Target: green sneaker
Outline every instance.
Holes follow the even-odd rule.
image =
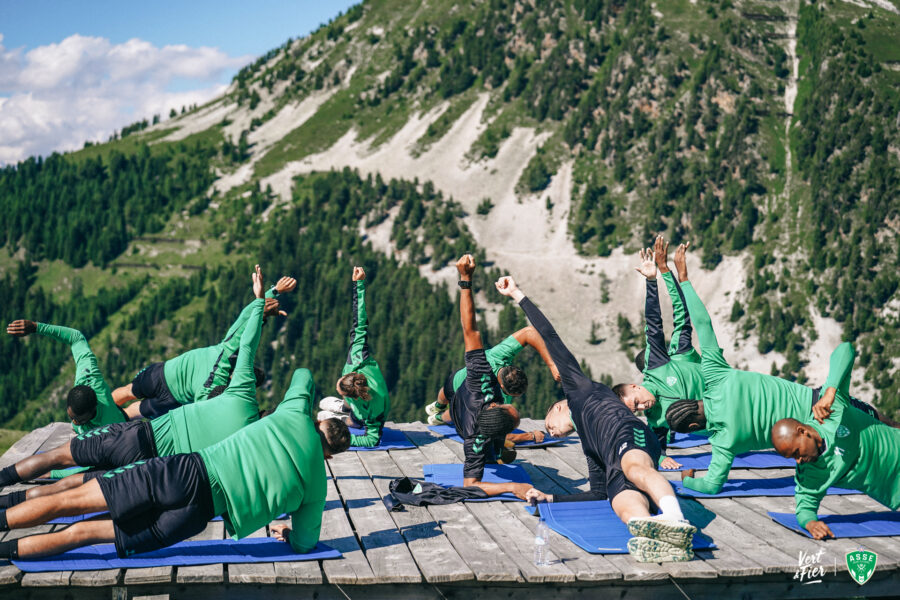
[[[630,519],[627,524],[629,531],[633,536],[654,539],[686,549],[691,548],[693,535],[697,532],[697,528],[686,521],[666,520],[658,517],[643,517]]]
[[[444,421],[440,418],[440,413],[437,414],[429,415],[427,421],[428,425],[445,425]]]
[[[628,541],[627,546],[629,553],[639,562],[682,562],[694,559],[694,553],[690,548],[686,549],[660,540],[643,537],[633,537]]]

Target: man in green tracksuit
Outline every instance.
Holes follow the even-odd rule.
[[[341,398],[327,397],[320,402],[319,420],[338,418],[344,421],[347,425],[364,429],[363,435],[352,435],[351,446],[371,448],[378,445],[390,407],[388,389],[379,365],[372,356],[368,344],[368,322],[365,301],[365,270],[358,266],[353,269],[352,279],[355,289],[352,301],[353,325],[351,331],[351,344],[341,377],[335,387]]]
[[[636,268],[646,279],[645,320],[646,349],[635,362],[642,366],[643,380],[641,384],[619,384],[611,388],[633,412],[643,410],[648,424],[657,436],[662,452],[660,466],[666,468],[680,468],[680,464],[670,457],[665,456],[669,431],[665,416],[668,407],[674,402],[687,399],[697,401],[702,397],[704,387],[700,365],[700,356],[693,347],[690,317],[685,307],[683,292],[667,266],[667,243],[659,236],[655,240],[654,249],[640,250],[641,267]],[[656,279],[657,268],[662,274],[672,301],[674,317],[674,330],[670,344],[666,347]],[[686,244],[681,244],[675,253],[675,264],[681,281],[688,281],[685,258]]]
[[[67,327],[51,325],[25,320],[17,320],[8,325],[7,333],[20,337],[35,333],[55,339],[70,345],[75,362],[75,377],[74,386],[67,394],[67,416],[72,422],[75,433],[83,433],[99,426],[127,421],[126,414],[114,403],[110,388],[103,377],[96,358],[83,334],[79,331]],[[5,468],[0,474],[1,482],[6,471]]]
[[[0,543],[0,557],[27,558],[51,555],[88,544],[114,542],[119,557],[124,557],[165,547],[201,532],[213,516],[222,515],[227,531],[235,540],[248,536],[285,512],[291,515],[291,526],[271,526],[276,538],[287,541],[298,554],[311,551],[318,541],[326,496],[325,459],[350,447],[350,433],[340,420],[313,421],[310,410],[315,388],[309,370],[297,369],[284,399],[271,415],[244,428],[224,440],[198,452],[156,458],[138,462],[110,472],[77,488],[50,497],[38,498],[0,512],[0,529],[28,527],[60,517],[108,510],[112,520],[78,522],[62,532],[27,537]]]
[[[210,401],[184,405],[151,421],[143,420],[118,423],[91,430],[50,451],[28,457],[3,471],[3,485],[31,479],[50,470],[74,466],[98,467],[100,471],[72,475],[57,483],[29,492],[15,492],[2,499],[0,506],[9,506],[33,497],[55,493],[99,476],[103,471],[154,457],[193,452],[219,442],[243,427],[258,420],[259,408],[257,404],[253,363],[259,340],[264,302],[263,296],[262,275],[257,264],[253,279],[256,298],[252,303],[246,326],[240,340],[240,348],[234,374],[230,383],[223,393]]]
[[[141,370],[131,383],[113,391],[113,399],[120,407],[135,399],[141,400],[128,406],[125,413],[131,418],[156,418],[182,405],[206,400],[213,387],[227,383],[237,353],[239,341],[251,310],[249,306],[242,311],[221,342],[217,345],[191,350],[167,361],[154,363]],[[282,277],[266,294],[266,316],[278,314],[277,295],[296,289],[296,280],[290,277]]]
[[[794,419],[782,419],[773,426],[771,435],[774,447],[781,455],[797,460],[795,501],[797,522],[816,539],[835,536],[828,526],[817,519],[818,508],[829,487],[834,486],[859,490],[893,510],[900,508],[900,430],[884,424],[870,414],[854,408],[849,399],[850,374],[855,354],[852,344],[845,342],[832,353],[829,376],[824,387],[826,391],[813,409],[813,413],[802,422]]]

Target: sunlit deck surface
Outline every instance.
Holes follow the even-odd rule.
[[[432,434],[422,423],[388,425],[402,430],[418,448],[408,450],[343,453],[329,461],[328,501],[323,520],[321,540],[343,552],[342,559],[314,562],[188,566],[24,574],[13,565],[0,566],[0,593],[13,598],[222,598],[423,598],[444,599],[507,598],[524,593],[540,594],[536,598],[739,598],[886,596],[900,594],[900,539],[893,537],[846,539],[817,542],[783,528],[768,518],[767,510],[793,511],[793,498],[728,498],[681,501],[686,511],[719,546],[688,563],[640,564],[627,555],[591,555],[554,532],[550,543],[552,564],[542,568],[533,565],[533,530],[537,522],[520,502],[496,502],[408,508],[401,512],[389,512],[381,501],[392,479],[404,476],[422,478],[422,464],[462,462],[462,445]],[[519,460],[539,489],[560,494],[587,489],[587,467],[576,436],[558,447],[519,450]],[[54,423],[26,435],[0,458],[0,467],[65,442],[73,435],[69,424]],[[876,573],[868,583],[859,587],[848,574],[844,555],[861,546],[878,554]],[[864,495],[825,497],[822,512],[849,513],[886,509]],[[822,582],[805,585],[794,578],[800,553],[814,554],[820,550],[827,572]],[[733,470],[732,477],[775,477],[793,474],[791,470]],[[2,540],[56,530],[64,525],[49,525],[4,533]],[[210,522],[205,531],[192,539],[221,539],[224,535],[222,522]],[[541,421],[523,420],[524,430],[541,429]],[[710,450],[706,446],[672,453],[690,454]],[[14,485],[3,492],[27,487]]]

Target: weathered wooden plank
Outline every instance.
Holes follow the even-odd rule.
[[[367,559],[379,583],[421,582],[421,575],[411,554],[366,471],[354,453],[343,453],[332,458],[328,462],[337,487],[344,501],[348,515],[365,550]]]
[[[273,563],[276,583],[281,584],[301,584],[305,585],[320,584],[323,582],[323,578],[320,563],[325,561],[296,561],[292,562],[279,562]],[[284,523],[290,526],[290,519],[273,521],[273,524],[278,523]],[[271,529],[269,532],[271,536]]]
[[[106,569],[94,571],[73,571],[69,583],[72,586],[95,587],[100,587],[113,586],[118,584],[122,574],[123,569]]]
[[[434,583],[471,580],[475,578],[474,574],[459,555],[425,507],[408,506],[404,510],[389,513],[406,541],[408,547],[426,581]],[[389,494],[389,484],[391,480],[402,477],[403,473],[386,452],[363,452],[356,455],[370,475],[377,490],[383,496]]]
[[[73,438],[75,434],[70,424],[66,423],[51,423],[49,426],[49,432],[47,438],[35,452],[45,452],[56,448],[64,444]]]
[[[54,425],[52,424],[36,429],[22,437],[7,450],[0,458],[0,468],[4,468],[32,455],[44,443],[51,433]]]
[[[226,565],[228,574],[228,581],[232,584],[248,583],[261,584],[272,584],[276,583],[274,563],[234,563]],[[264,527],[255,531],[246,537],[253,538],[268,537],[267,529]]]
[[[332,560],[322,561],[322,568],[329,583],[341,585],[347,584],[370,585],[376,583],[376,578],[360,546],[346,515],[341,499],[331,477],[328,477],[326,505],[323,517],[321,539],[332,547],[342,552],[343,557],[339,560]]]
[[[515,582],[524,581],[515,564],[485,530],[463,504],[458,503],[446,505],[429,506],[428,511],[431,516],[441,527],[444,534],[475,575],[476,580],[483,582]],[[421,423],[401,426],[405,433],[419,448],[414,451],[410,450],[394,453],[392,457],[405,476],[422,479],[422,465],[426,463],[451,462],[456,459]],[[428,457],[422,452],[427,450]]]
[[[220,563],[215,564],[185,566],[177,567],[175,578],[176,583],[182,584],[201,583],[222,583],[224,580],[224,565]],[[204,531],[188,539],[195,540],[219,540],[224,539],[224,523],[221,521],[210,521]]]
[[[165,584],[171,582],[174,574],[174,567],[168,566],[158,566],[160,567],[132,568],[126,570],[123,579],[123,584],[127,586],[132,585],[155,584]]]

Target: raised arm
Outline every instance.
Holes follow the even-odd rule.
[[[560,381],[566,394],[572,403],[573,397],[571,392],[592,385],[591,381],[584,375],[577,360],[563,343],[554,328],[540,310],[529,300],[511,277],[507,276],[500,278],[494,285],[500,293],[511,298],[518,303],[531,323],[538,332],[546,344],[549,354],[560,374]]]
[[[560,374],[551,356],[543,339],[536,329],[532,326],[528,326],[515,332],[512,336],[523,346],[529,346],[536,350],[549,369],[554,379],[558,382],[560,381]]]
[[[724,484],[727,480],[734,458],[734,452],[714,446],[712,448],[712,457],[707,473],[704,477],[696,478],[692,476],[687,476],[683,478],[683,483],[685,487],[707,494],[716,494],[720,492]]]
[[[692,327],[683,292],[679,283],[667,266],[665,271],[661,270],[665,284],[673,305],[673,316],[674,328],[669,347],[670,355],[695,353],[692,341]],[[688,279],[685,256],[689,243],[679,244],[675,254],[675,263],[680,282]]]
[[[645,371],[654,369],[668,363],[670,359],[666,347],[658,293],[658,288],[656,280],[657,268],[654,257],[654,251],[648,248],[639,250],[641,265],[635,269],[646,278],[645,317],[646,324],[645,329],[646,346],[644,358],[645,362]]]
[[[466,254],[459,259],[456,264],[460,279],[460,315],[463,332],[465,349],[466,352],[483,348],[483,344],[480,333],[477,328],[475,313],[473,293],[471,289],[472,275],[475,269],[474,257],[470,254]]]
[[[369,357],[368,338],[368,322],[365,301],[365,272],[362,267],[354,267],[352,278],[354,282],[354,290],[352,298],[352,307],[353,323],[351,333],[351,341],[346,364],[358,364]]]
[[[36,323],[36,332],[40,335],[52,338],[70,345],[76,367],[76,379],[86,376],[102,378],[97,359],[84,336],[80,331],[71,328],[41,323]]]
[[[262,275],[259,266],[256,264],[256,269],[252,276],[256,298],[251,305],[253,307],[241,336],[240,347],[232,378],[228,386],[228,390],[239,390],[255,398],[255,385],[254,362],[260,336],[263,311],[265,301],[263,296]]]
[[[289,388],[285,393],[283,400],[278,406],[277,410],[281,407],[296,409],[306,415],[312,420],[314,420],[314,407],[315,385],[311,372],[305,368],[299,368],[294,371]]]

